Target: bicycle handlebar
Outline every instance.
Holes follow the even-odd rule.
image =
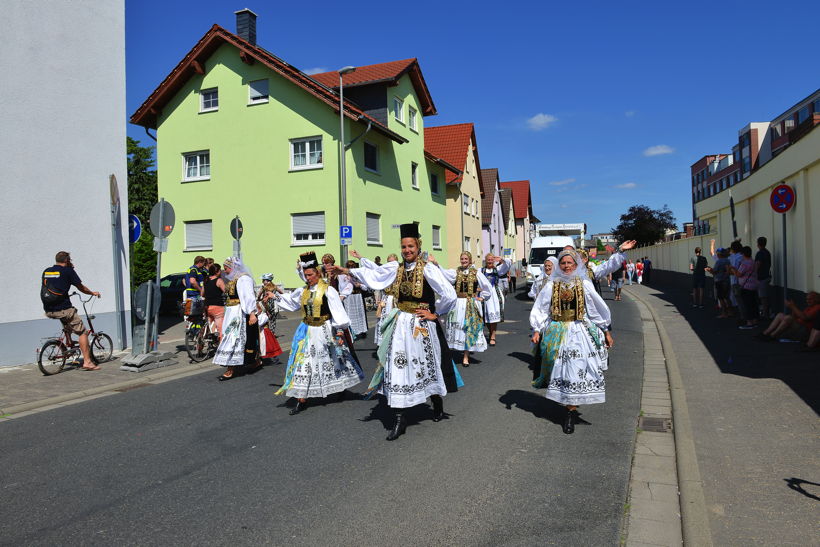
[[[71,293],[67,296],[71,297],[75,296],[79,296],[81,301],[85,303],[89,302],[96,296],[94,295],[89,295],[87,299],[82,299],[82,294],[75,291]]]

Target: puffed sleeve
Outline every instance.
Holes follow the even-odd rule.
[[[369,288],[375,290],[386,289],[395,281],[399,265],[399,262],[389,262],[375,269],[363,268],[351,268],[349,273]]]
[[[244,314],[248,315],[257,311],[256,304],[256,299],[254,291],[254,284],[252,278],[247,275],[242,275],[237,281],[236,286],[241,308]]]
[[[445,269],[438,265],[441,272],[445,278],[449,283],[454,284],[457,277],[457,273],[455,269]]]
[[[429,263],[425,267],[423,274],[430,286],[439,297],[436,302],[436,315],[442,315],[448,313],[457,301],[457,296],[452,284],[447,281],[439,267]]]
[[[304,287],[299,287],[290,292],[279,295],[277,302],[279,306],[287,311],[296,311],[300,309],[301,305],[301,300],[302,294],[305,289]]]
[[[362,267],[369,269],[376,269],[380,267],[379,265],[369,259],[362,257],[359,261]]]
[[[605,331],[611,322],[611,314],[610,310],[602,297],[598,294],[590,280],[584,280],[583,284],[585,296],[586,314],[590,321]]]
[[[547,324],[551,319],[551,312],[550,307],[552,295],[553,282],[549,280],[541,291],[538,294],[530,314],[530,322],[532,329],[539,332],[544,329]]]
[[[480,271],[476,271],[476,277],[480,292],[478,296],[484,300],[488,300],[494,292],[494,290],[491,284],[484,274]]]
[[[511,259],[503,259],[501,263],[496,266],[497,272],[500,277],[505,275],[509,272],[511,265]]]
[[[301,267],[297,267],[296,269],[297,275],[298,275],[302,282],[306,282],[306,278],[305,278],[303,270]]]
[[[602,278],[616,271],[627,261],[627,256],[620,252],[616,252],[605,262],[599,265],[593,267],[593,272],[596,279]]]
[[[528,294],[528,297],[531,298],[535,299],[537,297],[542,280],[541,278],[534,280],[533,284],[532,285]]]
[[[343,329],[347,327],[350,323],[349,317],[340,298],[339,293],[332,287],[328,287],[325,293],[331,314],[331,323],[333,327]]]

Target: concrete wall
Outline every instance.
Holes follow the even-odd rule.
[[[101,1],[81,0],[43,4],[26,0],[3,1],[3,15],[0,25],[5,44],[0,49],[0,73],[4,74],[0,96],[0,149],[4,153],[0,168],[0,216],[4,224],[0,236],[0,251],[6,263],[4,303],[0,326],[0,366],[32,362],[41,338],[59,332],[59,322],[44,319],[38,286],[42,270],[53,264],[56,251],[68,250],[85,285],[102,293],[103,298],[95,304],[96,328],[108,331],[117,347],[110,207],[109,175],[114,174],[118,180],[122,205],[121,237],[127,253],[127,196],[125,119],[124,0]],[[129,311],[128,268],[121,254],[125,281],[119,283],[126,293],[121,304]]]
[[[820,173],[820,130],[815,129],[731,189],[735,202],[737,230],[743,244],[751,246],[756,251],[756,237],[765,236],[768,240],[768,248],[773,254],[773,284],[783,286],[783,246],[782,215],[771,210],[769,201],[772,188],[781,183],[791,186],[796,192],[796,205],[786,215],[788,288],[803,292],[820,290],[820,250],[817,246],[817,239],[820,234]],[[728,191],[695,204],[700,218],[709,220],[714,233],[636,249],[629,253],[630,258],[649,256],[655,269],[684,273],[688,272],[689,259],[698,245],[708,254],[711,239],[716,239],[716,246],[728,247],[733,237]]]

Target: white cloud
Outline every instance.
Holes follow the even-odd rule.
[[[627,111],[626,111],[624,115],[627,117],[631,117],[635,116],[636,112],[637,111],[631,110]]]
[[[653,156],[671,154],[674,152],[674,148],[667,145],[656,145],[648,148],[643,151],[643,155],[649,157]]]
[[[552,186],[562,186],[574,183],[577,180],[574,178],[569,178],[565,179],[554,181],[549,182],[548,184]]]
[[[567,204],[562,204],[561,203],[560,208],[565,209],[569,207]]]
[[[633,182],[628,182],[626,183],[614,185],[614,188],[621,189],[633,189],[637,187],[637,184]]]
[[[527,120],[527,124],[530,129],[534,131],[539,131],[547,128],[554,124],[557,120],[556,117],[551,115],[542,113],[538,113],[532,117]]]
[[[311,75],[327,72],[329,71],[329,69],[325,67],[312,67],[314,68],[309,68],[302,71],[306,74]]]

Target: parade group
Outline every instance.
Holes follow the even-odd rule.
[[[275,358],[283,353],[273,330],[274,307],[301,314],[301,321],[293,336],[282,386],[276,393],[296,399],[290,415],[301,413],[313,398],[343,397],[345,392],[366,379],[352,342],[367,335],[368,327],[362,291],[376,291],[379,296],[375,331],[378,365],[365,393],[366,400],[381,394],[395,415],[387,440],[394,440],[406,432],[405,409],[431,401],[434,423],[445,418],[443,398],[464,385],[456,360],[464,367],[469,366],[471,352],[483,352],[496,344],[496,329],[504,314],[504,295],[500,281],[510,271],[510,260],[488,254],[482,267],[477,267],[470,252],[461,253],[458,269],[446,269],[424,253],[416,224],[403,224],[400,229],[401,259],[391,254],[383,265],[372,261],[352,250],[351,255],[360,260],[340,267],[329,253],[319,260],[314,252],[301,253],[297,262],[298,272],[305,285],[287,293],[272,283],[272,276],[265,273],[261,290],[256,291],[252,274],[237,256],[209,266],[208,274],[188,288],[204,300],[205,312],[214,323],[221,339],[212,362],[226,368],[218,380],[225,381],[237,377],[239,367],[260,368],[263,358]],[[627,241],[604,263],[593,266],[584,252],[569,246],[545,261],[529,295],[536,300],[530,314],[532,353],[536,369],[533,387],[546,390],[546,397],[567,407],[562,431],[573,434],[580,404],[604,403],[608,351],[613,345],[610,310],[592,283],[623,267],[627,259],[622,252],[635,246]]]

